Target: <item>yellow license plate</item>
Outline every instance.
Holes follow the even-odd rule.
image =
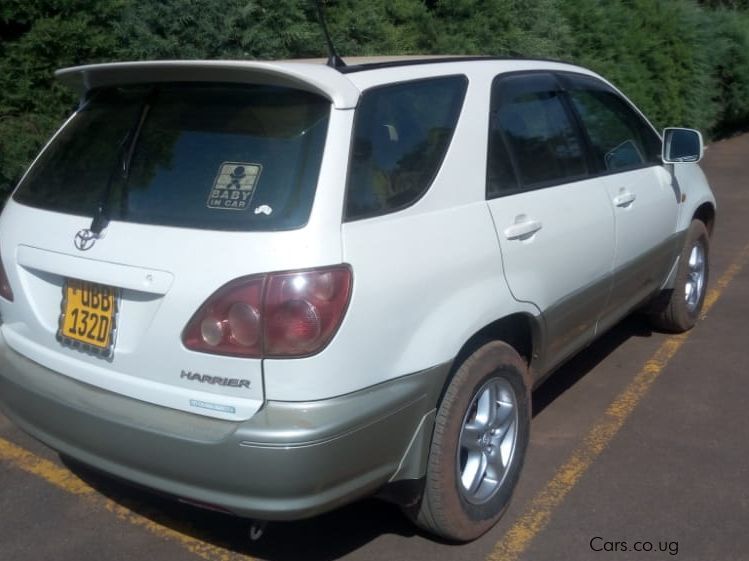
[[[73,279],[66,279],[63,289],[62,312],[59,335],[62,341],[73,346],[81,346],[85,349],[93,350],[105,355],[109,355],[113,344],[117,313],[117,288]]]

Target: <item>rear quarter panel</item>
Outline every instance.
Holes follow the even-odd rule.
[[[514,301],[508,290],[503,276],[500,249],[485,197],[486,147],[490,85],[493,73],[479,72],[468,74],[469,85],[462,113],[443,164],[427,193],[412,206],[394,213],[342,224],[343,261],[352,265],[354,278],[351,302],[339,331],[327,348],[317,355],[301,359],[264,361],[266,399],[289,400],[321,399],[347,393],[452,360],[471,336],[494,320],[516,312],[539,313],[531,305]],[[444,70],[445,75],[466,69],[458,65]],[[425,70],[413,67],[414,74]]]
[[[354,273],[353,295],[344,322],[331,344],[320,354],[305,359],[265,361],[266,398],[282,400],[320,399],[346,393],[453,360],[466,341],[476,332],[496,319],[517,311],[538,313],[527,305],[513,300],[504,281],[499,250],[491,218],[484,202],[458,208],[409,216],[384,217],[347,224],[344,228],[344,260],[352,265]]]

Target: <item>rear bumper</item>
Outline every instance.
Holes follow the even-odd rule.
[[[422,421],[430,420],[449,367],[444,365],[336,398],[312,402],[268,402],[250,421],[232,422],[207,418],[138,401],[83,384],[34,363],[9,348],[0,335],[0,407],[21,428],[53,448],[84,463],[124,479],[179,497],[220,507],[238,515],[271,520],[289,520],[315,515],[376,491],[397,474],[414,471],[402,469],[404,460],[414,464],[407,451],[424,449],[413,442],[431,434]]]

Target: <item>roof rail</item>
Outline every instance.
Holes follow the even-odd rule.
[[[558,59],[535,57],[505,56],[493,56],[471,55],[459,56],[435,56],[429,57],[387,61],[348,65],[337,69],[344,74],[384,68],[429,64],[456,62],[485,61],[508,61],[517,60],[550,62],[566,64],[575,64],[570,62]]]

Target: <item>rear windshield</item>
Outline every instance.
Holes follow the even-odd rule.
[[[313,201],[327,129],[331,102],[314,94],[283,87],[203,84],[161,84],[102,89],[93,92],[75,116],[48,147],[24,179],[13,197],[20,203],[54,211],[93,217],[101,204],[111,219],[142,223],[221,230],[278,230],[299,228],[307,222]]]

